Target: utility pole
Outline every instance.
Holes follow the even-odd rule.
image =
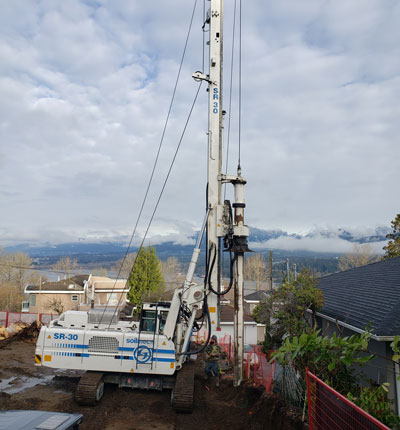
[[[273,257],[273,253],[272,250],[270,250],[269,255],[269,290],[272,290],[273,288],[272,268]]]
[[[38,297],[37,314],[37,327],[39,327],[40,321],[40,317],[41,303],[41,299],[42,281],[42,276],[40,276],[39,283],[39,293]]]

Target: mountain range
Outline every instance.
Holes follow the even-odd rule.
[[[380,253],[390,229],[386,227],[350,229],[339,228],[333,229],[316,228],[309,232],[303,234],[299,233],[289,233],[283,230],[268,230],[252,227],[250,231],[250,248],[258,252],[264,252],[270,250],[283,251],[287,254],[291,254],[311,256],[321,254],[335,256],[351,251],[355,244],[370,244],[372,252]],[[118,237],[113,239],[90,241],[91,242],[81,241],[55,244],[49,243],[22,243],[5,247],[5,252],[25,252],[33,258],[53,257],[85,255],[120,255],[125,254],[129,237]],[[151,245],[155,247],[160,258],[165,258],[169,256],[190,257],[195,241],[195,236],[186,237],[183,243],[165,236],[163,240],[159,239],[156,243],[150,240]],[[132,252],[138,248],[132,247]]]

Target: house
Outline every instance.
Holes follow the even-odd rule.
[[[233,340],[234,336],[234,310],[233,306],[227,305],[221,305],[220,326],[221,330],[214,333],[219,338],[225,335],[230,335]],[[249,314],[245,312],[244,315],[244,342],[247,344],[257,344],[257,324],[254,320]]]
[[[246,295],[244,298],[245,307],[245,311],[249,313],[252,313],[255,308],[259,303],[267,298],[268,298],[272,291],[273,290],[259,290]]]
[[[257,305],[264,300],[269,297],[273,290],[258,290],[260,291],[253,292],[249,294],[244,297],[244,305],[245,311],[251,315]],[[262,343],[265,339],[265,333],[266,331],[265,324],[257,323],[257,343]]]
[[[27,285],[24,292],[29,295],[28,300],[22,303],[22,312],[38,313],[58,313],[55,311],[56,305],[61,310],[76,310],[79,308],[79,304],[84,301],[85,293],[84,286],[78,280],[70,279],[54,282],[45,282],[40,285]]]
[[[123,279],[117,280],[106,277],[95,276],[91,275],[78,275],[66,280],[54,282],[46,282],[41,285],[27,285],[24,292],[29,295],[28,300],[22,303],[22,312],[47,313],[55,312],[56,304],[64,311],[69,310],[85,310],[89,309],[92,303],[96,306],[123,306],[126,301],[126,297],[129,290],[126,286],[127,281]]]
[[[106,305],[111,306],[122,306],[126,303],[127,294],[130,288],[126,288],[127,279],[113,279],[106,277],[96,276],[90,275],[85,284],[85,292],[86,292],[84,304],[82,304],[81,309],[83,309],[86,305],[90,305],[93,299],[94,303],[94,306],[102,306]]]
[[[324,333],[330,334],[340,331],[345,336],[363,332],[367,329],[373,332],[368,349],[378,356],[362,371],[377,384],[385,382],[390,382],[389,396],[393,401],[398,413],[400,413],[400,382],[395,376],[400,374],[399,365],[392,360],[393,352],[390,345],[396,335],[400,335],[400,257],[381,261],[319,278],[318,288],[324,293],[324,306],[317,314],[317,323]]]
[[[220,329],[210,334],[214,335],[215,334],[219,340],[220,340],[226,336],[230,337],[233,342],[234,334],[234,310],[232,306],[226,304],[222,304],[220,310],[221,308],[220,319]],[[248,314],[244,312],[244,342],[247,344],[257,344],[257,324],[252,317]],[[194,334],[193,339],[196,341],[202,341],[207,338],[207,331],[203,328]],[[199,316],[201,313],[199,310]]]

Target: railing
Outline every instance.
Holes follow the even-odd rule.
[[[366,412],[329,386],[306,369],[306,375],[309,424],[309,430],[390,430],[388,427]]]
[[[37,313],[17,312],[0,311],[0,326],[8,327],[12,324],[19,323],[23,323],[30,324],[37,320]],[[52,314],[40,313],[39,316],[39,321],[44,325],[49,325],[50,321],[59,317],[60,316],[56,314]]]

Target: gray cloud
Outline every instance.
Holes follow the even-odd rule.
[[[135,222],[158,145],[169,103],[191,12],[191,5],[181,0],[174,0],[167,3],[109,1],[29,2],[22,0],[3,4],[0,19],[0,192],[2,240],[54,240],[91,236],[94,230],[104,237],[128,233]],[[339,225],[388,225],[399,209],[393,190],[400,181],[398,136],[399,132],[400,52],[398,47],[400,6],[388,1],[321,2],[310,0],[303,2],[248,2],[243,10],[243,66],[242,169],[248,181],[246,192],[248,224],[264,228],[304,232],[314,226]],[[177,240],[189,237],[190,228],[201,223],[204,210],[206,159],[206,94],[203,90],[158,212],[157,222]],[[196,88],[190,73],[201,68],[202,24],[197,20],[191,39],[174,108],[151,194],[140,228],[144,229],[168,168]],[[237,158],[237,99],[235,95],[232,116],[230,171],[235,171]],[[225,91],[229,83],[230,27],[232,11],[226,3]],[[152,237],[160,239],[163,235],[155,229]],[[331,246],[321,240],[318,247]]]

